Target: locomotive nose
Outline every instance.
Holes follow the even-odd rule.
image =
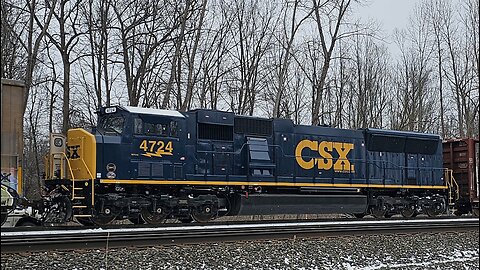
[[[68,130],[67,137],[67,156],[69,157],[69,161],[71,169],[72,170],[68,172],[71,174],[71,178],[76,179],[94,179],[96,170],[96,143],[95,136],[89,132],[83,129],[80,128],[76,129],[72,129]]]

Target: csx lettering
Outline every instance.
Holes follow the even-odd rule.
[[[319,170],[329,170],[333,168],[335,172],[340,172],[349,173],[354,172],[354,165],[351,165],[347,157],[348,153],[354,148],[354,144],[349,143],[322,141],[320,142],[307,140],[303,140],[298,143],[295,151],[296,161],[301,168],[308,170],[314,168],[315,164],[316,164]],[[302,153],[305,148],[318,152],[320,156],[319,158],[307,158],[302,156]],[[339,154],[334,157],[333,152]]]
[[[68,159],[76,159],[80,158],[78,151],[80,147],[80,145],[76,145],[72,146],[67,146],[66,149],[66,155]]]
[[[164,141],[148,140],[143,140],[140,145],[139,148],[145,152],[142,156],[151,157],[162,157],[162,155],[173,155],[173,146],[172,141],[170,141],[166,143]]]

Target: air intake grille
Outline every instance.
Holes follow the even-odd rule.
[[[272,135],[272,121],[270,120],[253,119],[249,118],[244,118],[236,117],[234,123],[235,133],[242,134],[250,135],[267,136],[267,137]]]
[[[222,125],[210,124],[202,123],[198,123],[198,139],[214,140],[229,141],[233,141],[233,131],[232,126]]]

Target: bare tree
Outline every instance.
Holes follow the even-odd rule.
[[[1,55],[0,74],[1,78],[19,79],[23,77],[25,68],[23,61],[26,57],[25,52],[21,46],[24,22],[23,15],[20,8],[5,0],[0,0],[1,10]]]
[[[62,116],[63,114],[62,129],[65,134],[70,126],[69,118],[70,110],[71,65],[81,57],[75,54],[74,50],[78,43],[80,38],[84,33],[79,31],[79,20],[80,10],[79,6],[83,3],[79,0],[60,0],[58,4],[55,1],[51,4],[47,1],[46,9],[52,14],[55,19],[55,24],[51,27],[35,16],[35,21],[58,51],[62,60],[63,70],[63,80],[62,84],[63,92],[63,97]],[[58,27],[58,30],[52,30]]]
[[[180,111],[185,111],[190,108],[191,102],[192,102],[193,92],[195,82],[194,77],[196,77],[195,72],[195,61],[202,31],[206,10],[207,0],[202,0],[202,2],[199,13],[198,23],[195,27],[195,33],[194,37],[191,51],[188,58],[188,70],[186,92],[185,98],[180,107]]]
[[[474,68],[473,70],[474,56],[469,52],[473,52],[469,48],[469,43],[466,37],[461,35],[467,35],[466,31],[462,31],[461,24],[456,22],[449,6],[443,17],[443,31],[442,33],[447,53],[445,69],[445,77],[452,91],[456,107],[458,126],[458,135],[462,137],[473,135],[473,123],[479,107],[476,105],[474,100],[470,99],[474,96],[474,90],[471,86],[472,79],[474,78]],[[476,102],[478,105],[478,93]]]
[[[476,0],[470,0],[463,4],[464,14],[461,16],[465,31],[466,44],[465,57],[469,59],[470,71],[471,77],[468,81],[468,88],[470,88],[467,99],[469,104],[466,108],[470,109],[466,115],[466,132],[465,136],[478,138],[480,134],[480,54],[480,20],[479,16],[480,10],[480,1]]]
[[[442,37],[443,21],[443,16],[447,16],[446,2],[442,0],[433,0],[429,2],[423,3],[422,9],[426,11],[428,21],[433,32],[434,39],[436,51],[437,65],[438,88],[439,92],[441,132],[444,139],[446,135],[444,110],[444,105],[443,68],[443,59],[444,55],[442,43]]]
[[[349,47],[343,46],[343,42],[339,44],[339,52],[340,52],[338,64],[333,66],[336,100],[335,115],[332,125],[337,127],[356,128],[362,128],[373,127],[380,128],[385,127],[386,122],[384,118],[388,100],[388,93],[393,89],[390,89],[389,65],[390,61],[389,55],[386,47],[381,44],[377,44],[375,38],[369,36],[357,35],[348,40],[344,40],[351,43]]]
[[[313,14],[314,8],[302,15],[300,19],[296,19],[300,12],[301,14],[300,5],[301,5],[300,0],[296,0],[292,3],[293,7],[290,8],[290,6],[287,2],[283,8],[283,13],[285,18],[282,23],[281,32],[279,36],[277,36],[277,41],[281,47],[279,54],[279,62],[276,68],[275,76],[277,81],[276,86],[276,91],[273,109],[273,117],[281,117],[281,104],[283,100],[284,93],[287,87],[286,83],[288,79],[289,73],[288,73],[291,62],[295,37],[301,25]],[[284,108],[288,110],[288,105]],[[291,16],[289,20],[286,17]]]
[[[109,52],[110,27],[112,20],[110,0],[105,0],[97,1],[89,0],[87,5],[81,6],[82,16],[85,22],[88,44],[89,57],[86,57],[84,64],[89,67],[89,70],[80,69],[86,88],[93,87],[96,97],[95,108],[99,108],[103,105],[110,106],[111,102],[111,85],[109,73],[109,66],[108,62],[113,60]],[[105,100],[102,99],[105,94]],[[93,80],[93,83],[88,83]]]
[[[435,104],[434,93],[432,90],[432,72],[431,61],[433,50],[429,38],[429,33],[424,11],[420,9],[416,9],[415,14],[411,19],[408,31],[396,31],[395,35],[395,39],[401,51],[401,60],[397,63],[395,75],[393,74],[394,85],[392,109],[391,120],[391,125],[392,129],[417,131],[422,132],[434,130],[435,116]]]
[[[34,72],[37,67],[37,63],[41,49],[42,42],[53,15],[53,10],[48,8],[49,1],[45,2],[45,6],[38,4],[36,0],[24,2],[12,3],[1,0],[2,10],[2,29],[2,54],[1,77],[21,79],[25,82],[24,106],[23,111],[25,112],[29,97],[30,90],[33,85]],[[35,24],[35,20],[41,22],[45,27],[38,31]],[[52,0],[52,4],[56,5],[56,0]]]
[[[329,69],[336,43],[343,35],[340,28],[344,22],[347,12],[351,6],[351,0],[331,1],[327,1],[322,4],[316,0],[312,0],[315,19],[316,24],[320,40],[320,44],[322,55],[322,62],[319,67],[320,71],[320,75],[314,79],[314,84],[312,88],[313,92],[312,99],[312,125],[319,125],[321,103]]]
[[[246,1],[241,1],[235,0],[229,11],[233,13],[232,37],[236,43],[231,53],[233,68],[229,75],[233,78],[229,83],[230,106],[231,110],[237,113],[253,115],[256,99],[262,76],[262,62],[265,58],[265,56],[272,43],[274,23],[275,6],[271,4],[260,3],[258,0]]]
[[[179,28],[179,32],[178,36],[174,39],[175,49],[171,63],[170,76],[166,88],[165,93],[162,104],[162,107],[165,108],[169,107],[171,95],[175,81],[180,82],[181,66],[181,55],[183,43],[185,38],[188,18],[190,14],[191,10],[192,2],[191,0],[187,0],[179,18],[180,23]],[[181,91],[178,88],[177,91]]]
[[[116,17],[115,25],[120,44],[118,51],[122,58],[122,66],[124,73],[129,102],[133,106],[138,106],[142,91],[142,87],[146,82],[147,74],[155,71],[159,63],[155,63],[149,62],[150,58],[169,42],[175,38],[171,35],[178,29],[182,23],[176,3],[127,0],[111,3]]]
[[[230,53],[235,44],[231,36],[231,27],[233,23],[233,15],[225,8],[230,4],[222,0],[216,1],[211,1],[207,4],[202,35],[199,40],[198,49],[196,54],[198,59],[195,62],[196,73],[193,77],[193,97],[192,102],[193,106],[197,106],[203,108],[217,109],[218,103],[221,102],[222,90],[226,80],[225,76],[229,69],[229,61]],[[187,49],[187,55],[193,56],[191,52]]]

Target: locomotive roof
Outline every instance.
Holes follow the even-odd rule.
[[[371,134],[377,134],[394,136],[413,137],[420,137],[428,139],[433,139],[437,140],[440,139],[440,136],[436,134],[407,131],[387,130],[383,129],[367,128],[366,131]]]
[[[181,113],[177,111],[161,109],[146,108],[129,106],[123,106],[121,107],[131,113],[145,114],[156,115],[167,116],[185,118],[185,116]]]

